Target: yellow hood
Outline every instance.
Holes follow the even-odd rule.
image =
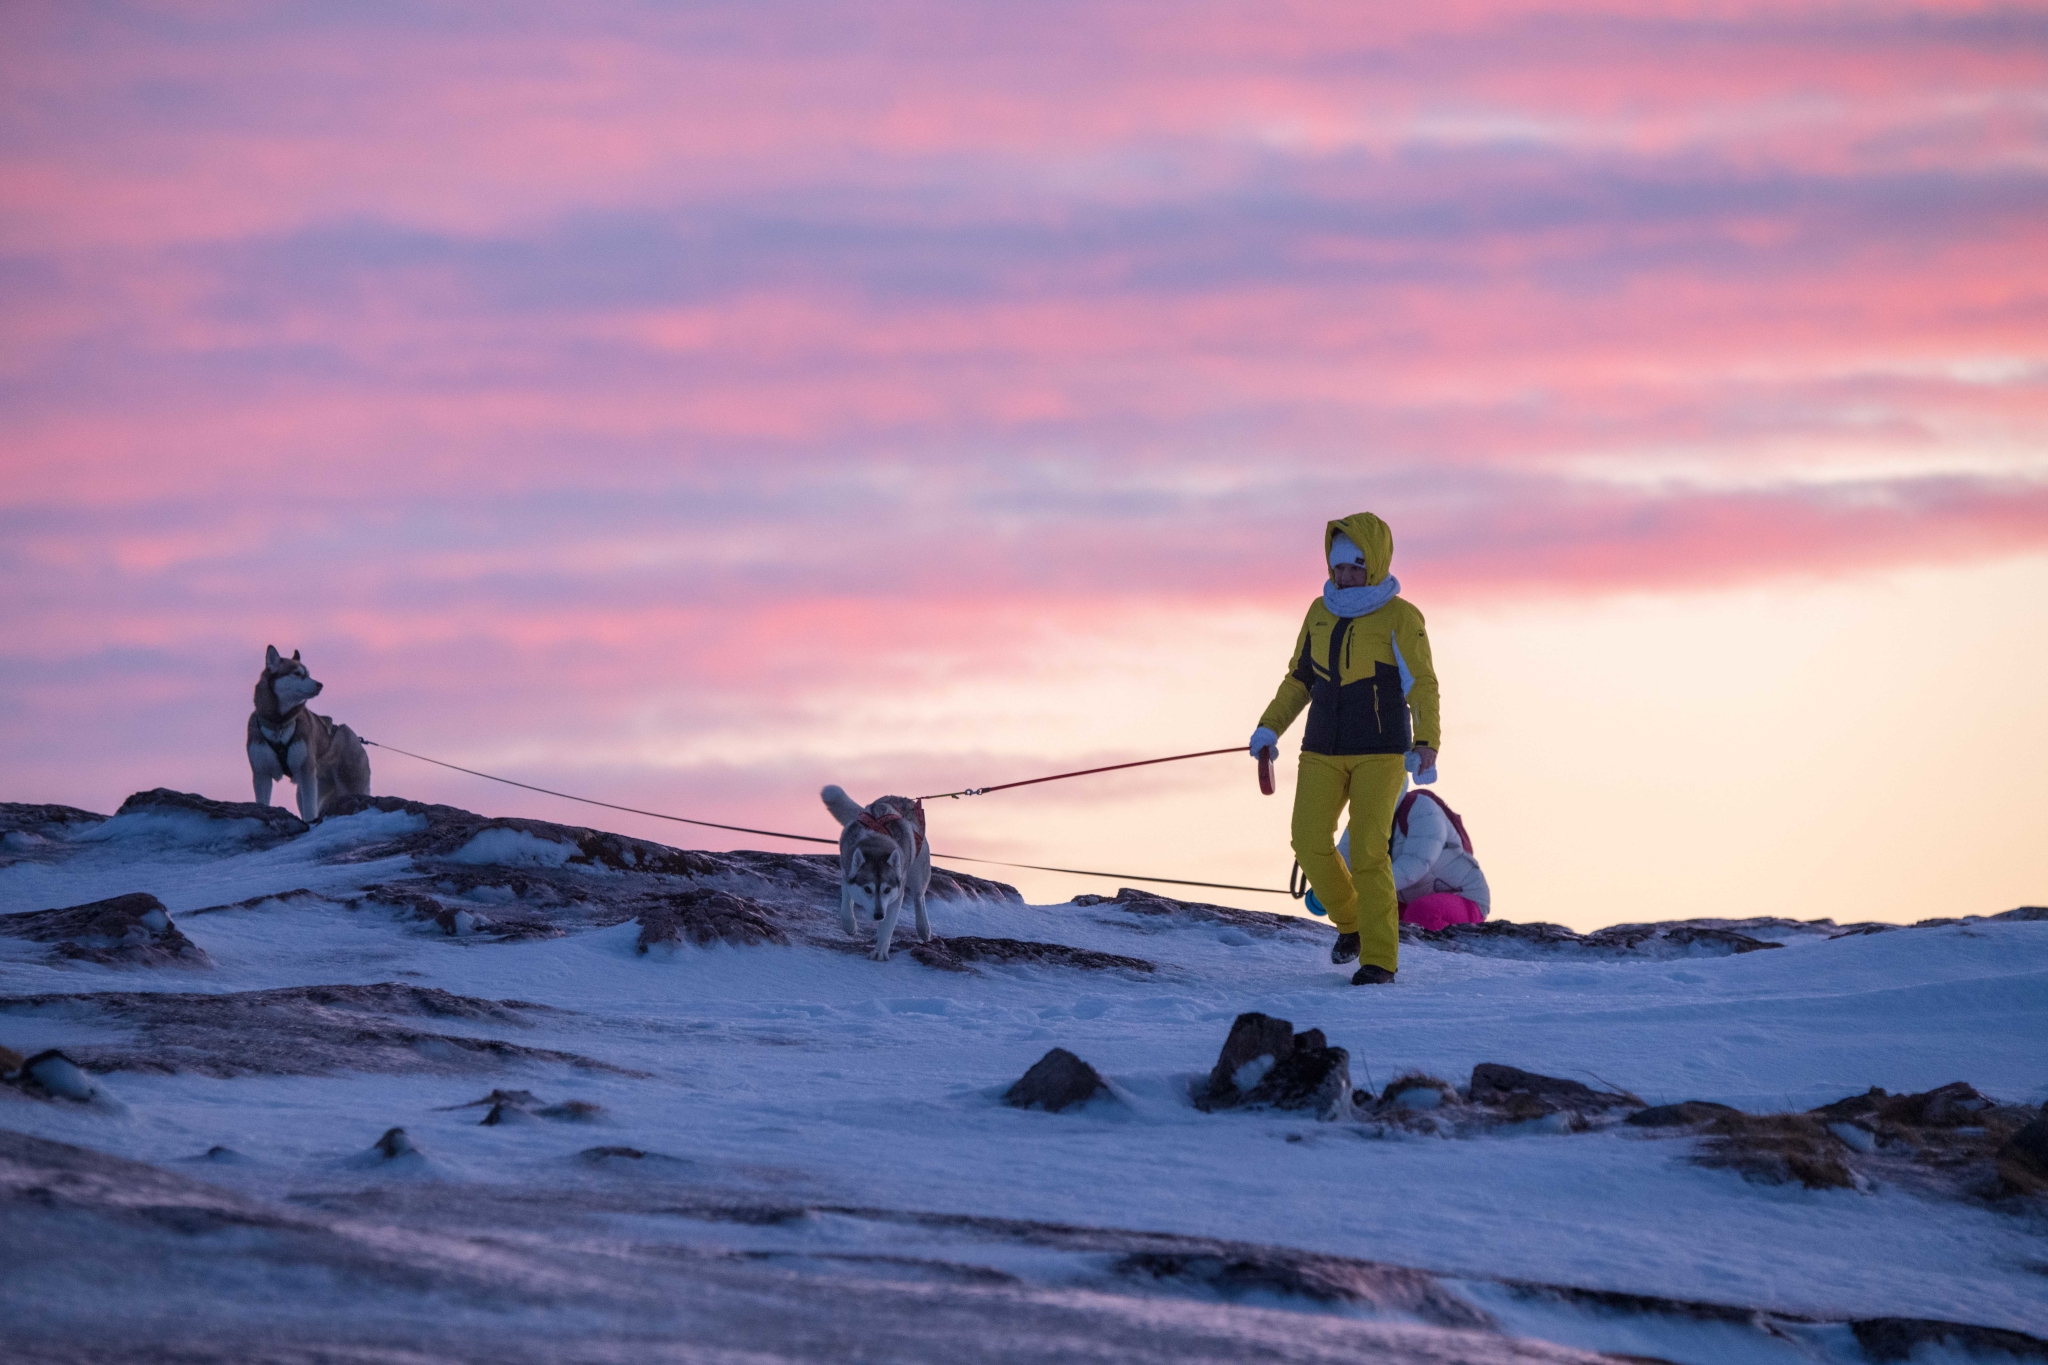
[[[1369,577],[1368,582],[1373,585],[1380,583],[1388,574],[1394,547],[1391,530],[1383,520],[1370,512],[1361,512],[1328,523],[1325,531],[1323,563],[1326,576],[1328,572],[1329,552],[1337,533],[1341,531],[1364,552]]]

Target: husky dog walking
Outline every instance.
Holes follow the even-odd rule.
[[[864,808],[837,785],[827,785],[820,795],[831,814],[842,823],[840,904],[842,925],[849,937],[859,938],[858,917],[880,922],[870,958],[886,962],[899,915],[906,900],[913,908],[918,941],[929,942],[931,937],[925,904],[932,869],[922,804],[908,798],[884,796]]]
[[[370,768],[365,745],[349,727],[305,710],[305,704],[323,690],[323,684],[311,678],[297,651],[288,659],[269,646],[264,670],[254,689],[254,711],[247,726],[247,753],[251,765],[255,803],[269,805],[273,782],[287,777],[295,784],[300,817],[310,824],[343,795],[369,795]]]

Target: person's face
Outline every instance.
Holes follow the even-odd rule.
[[[1365,566],[1352,564],[1335,565],[1331,570],[1331,577],[1339,588],[1350,588],[1368,586],[1369,580],[1369,571]]]

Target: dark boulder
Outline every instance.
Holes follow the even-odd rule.
[[[1471,1103],[1503,1109],[1518,1117],[1534,1117],[1566,1110],[1583,1113],[1619,1108],[1641,1108],[1644,1101],[1630,1093],[1597,1091],[1579,1081],[1536,1074],[1501,1064],[1481,1063],[1473,1069],[1468,1094]]]
[[[372,1146],[370,1152],[377,1158],[387,1161],[418,1154],[418,1150],[402,1127],[394,1127],[387,1130]]]
[[[2048,1195],[2048,1109],[2016,1132],[2001,1146],[1996,1155],[1997,1170],[2004,1187],[2015,1194]]]
[[[1850,1327],[1866,1358],[1874,1362],[1910,1362],[1922,1346],[1932,1346],[1978,1358],[2048,1361],[2048,1341],[2020,1332],[2004,1329],[1911,1318],[1875,1318],[1851,1322]]]
[[[1694,1100],[1645,1108],[1628,1116],[1624,1121],[1630,1125],[1642,1127],[1678,1127],[1704,1123],[1728,1116],[1738,1115],[1742,1112],[1732,1107],[1713,1102]]]
[[[1105,1084],[1094,1068],[1071,1052],[1057,1047],[1049,1051],[1006,1091],[1003,1102],[1013,1107],[1028,1108],[1038,1105],[1051,1113],[1086,1102],[1106,1090]]]
[[[1325,1118],[1348,1114],[1352,1106],[1348,1051],[1329,1046],[1320,1029],[1294,1033],[1291,1022],[1252,1012],[1237,1017],[1202,1092],[1194,1100],[1205,1113],[1227,1108],[1264,1106],[1294,1110],[1313,1110]]]

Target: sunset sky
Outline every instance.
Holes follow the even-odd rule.
[[[371,738],[528,782],[716,821],[829,835],[818,786],[914,794],[1245,741],[1282,674],[1332,516],[1373,509],[1393,525],[1404,594],[1427,614],[1445,697],[1441,793],[1466,814],[1501,917],[1577,926],[1704,913],[1907,920],[2048,901],[2048,6],[1927,3],[1002,3],[12,3],[0,22],[0,799],[111,808],[157,785],[248,800],[242,733],[265,644],[299,650],[328,689],[315,705]],[[1230,756],[943,804],[931,816],[941,851],[1134,874],[1284,886],[1288,795],[1259,797],[1248,761]],[[713,847],[785,845],[574,806],[372,751],[376,791]],[[976,868],[1052,901],[1119,881]],[[1285,896],[1214,892],[1201,899],[1282,910]]]

